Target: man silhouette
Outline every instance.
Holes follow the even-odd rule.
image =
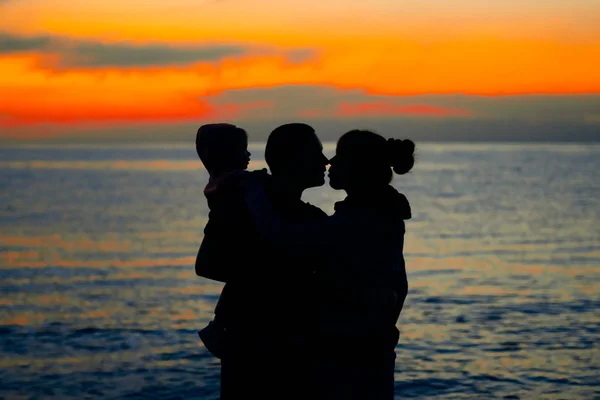
[[[310,346],[307,342],[311,326],[312,276],[316,260],[308,259],[283,247],[269,246],[259,240],[257,234],[249,234],[244,244],[227,241],[225,234],[215,238],[206,231],[196,264],[197,275],[204,276],[202,271],[222,267],[230,271],[215,313],[224,322],[226,331],[225,351],[222,359],[221,396],[223,400],[258,396],[264,399],[302,399],[312,396]],[[265,190],[280,218],[291,223],[304,222],[328,217],[321,209],[300,200],[305,189],[324,185],[327,161],[321,143],[312,127],[301,123],[290,123],[278,127],[269,136],[264,155],[272,175],[266,177]],[[240,223],[247,223],[244,217]],[[250,232],[244,227],[243,232]]]

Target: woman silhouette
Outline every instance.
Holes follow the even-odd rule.
[[[315,298],[314,361],[317,397],[325,399],[393,399],[394,385],[395,347],[398,343],[399,333],[396,324],[407,294],[407,281],[403,252],[405,227],[404,220],[411,218],[411,209],[406,197],[391,186],[392,172],[405,175],[414,165],[414,143],[409,140],[387,139],[371,131],[353,130],[343,135],[337,144],[335,157],[330,160],[329,178],[332,189],[347,191],[347,198],[335,204],[335,213],[327,219],[308,223],[292,224],[285,223],[278,218],[258,181],[247,186],[246,201],[259,233],[266,240],[287,248],[293,258],[294,253],[310,253],[315,261]]]

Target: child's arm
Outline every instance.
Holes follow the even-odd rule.
[[[214,181],[210,191],[211,195],[218,195],[218,210],[210,210],[209,219],[204,231],[204,238],[198,251],[195,266],[195,271],[197,275],[205,278],[222,282],[227,282],[234,270],[240,265],[244,265],[248,261],[243,259],[245,250],[243,241],[248,238],[242,235],[245,230],[243,224],[250,224],[246,216],[245,220],[242,214],[246,212],[244,203],[240,189],[240,181],[251,172],[234,170]],[[266,174],[266,170],[261,170],[261,174]]]
[[[224,268],[223,259],[223,255],[231,254],[231,251],[226,251],[223,241],[209,233],[205,235],[200,246],[195,263],[195,271],[198,276],[217,281],[226,283],[228,278],[227,268]]]

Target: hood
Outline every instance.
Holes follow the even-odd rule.
[[[236,170],[227,172],[216,177],[210,176],[207,184],[204,189],[204,195],[212,195],[218,192],[222,192],[234,190],[239,190],[240,188],[241,181],[251,176],[264,181],[262,182],[267,182],[270,177],[265,167],[264,169],[251,171],[241,170]]]

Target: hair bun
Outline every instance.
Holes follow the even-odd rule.
[[[411,170],[414,165],[414,157],[415,145],[413,141],[409,139],[404,140],[391,138],[387,140],[388,154],[388,158],[390,166],[393,167],[393,171],[397,174],[405,174]]]

